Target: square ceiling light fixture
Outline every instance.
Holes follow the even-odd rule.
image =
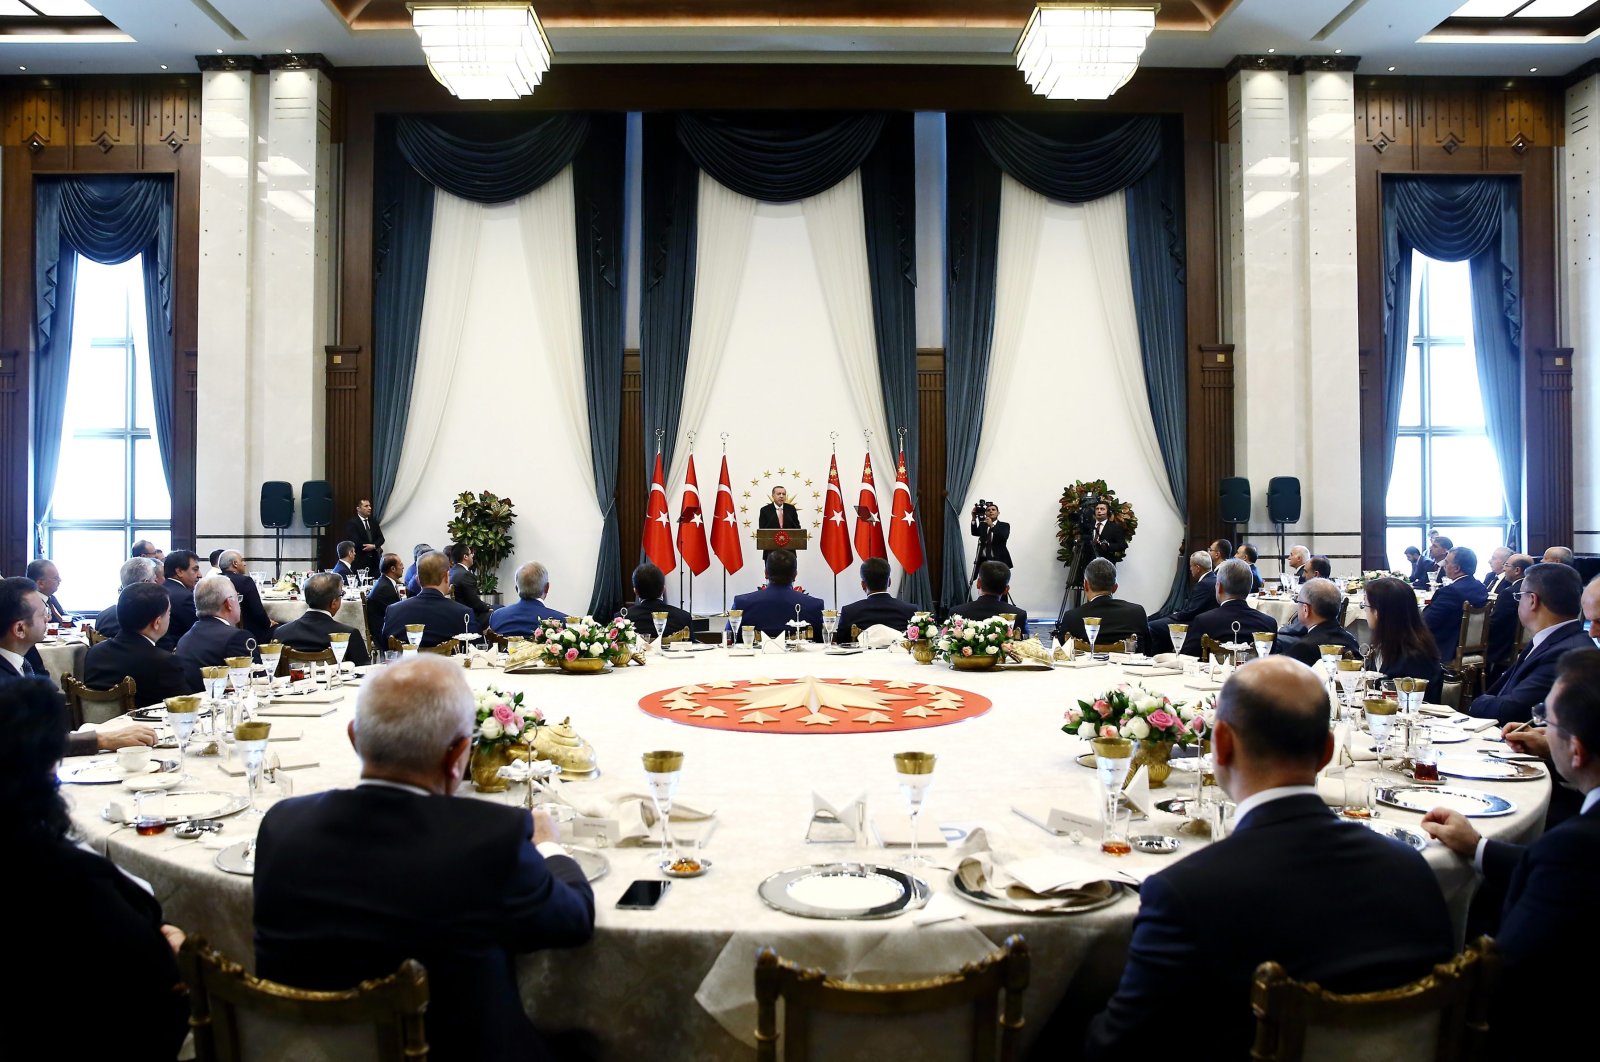
[[[550,67],[552,53],[547,37],[530,3],[415,3],[408,5],[431,74],[455,96],[465,100],[510,100],[531,94]]]
[[[1013,52],[1016,63],[1034,93],[1052,99],[1107,99],[1132,78],[1150,32],[1154,29],[1158,5],[1128,6],[1103,3],[1046,3],[1036,5]]]

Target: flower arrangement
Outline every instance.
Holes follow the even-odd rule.
[[[1138,741],[1166,742],[1188,744],[1209,734],[1211,717],[1201,705],[1191,707],[1174,703],[1167,697],[1136,685],[1123,684],[1102,693],[1091,701],[1078,701],[1076,707],[1069,707],[1064,714],[1063,731],[1085,739],[1122,737]]]
[[[542,710],[524,705],[524,695],[520,692],[510,693],[491,687],[476,694],[476,745],[483,746],[509,745],[522,741],[530,741],[534,731],[545,722]]]
[[[617,630],[617,623],[601,624],[592,617],[586,616],[572,621],[552,619],[542,620],[529,639],[543,647],[546,653],[558,660],[575,661],[584,658],[602,658],[621,647],[614,634]]]
[[[607,625],[606,634],[608,647],[607,653],[615,663],[624,662],[636,651],[640,641],[640,636],[635,624],[624,614],[615,618]]]
[[[1110,518],[1119,524],[1126,532],[1126,541],[1131,544],[1139,522],[1131,506],[1119,500],[1115,491],[1108,487],[1104,480],[1079,481],[1064,489],[1060,500],[1058,514],[1058,560],[1065,566],[1070,565],[1081,536],[1078,519],[1081,502],[1088,493],[1095,493],[1108,505]],[[1124,559],[1126,549],[1123,553],[1109,559],[1119,562]]]
[[[566,627],[564,620],[551,618],[540,620],[538,624],[530,633],[528,640],[537,646],[539,650],[551,658],[553,663],[554,658],[562,652],[563,648],[560,643],[559,637]]]
[[[1010,630],[1004,618],[970,619],[957,616],[937,632],[937,646],[940,657],[944,659],[968,658],[988,656],[999,657],[1004,642],[1010,638]]]
[[[906,637],[909,641],[932,640],[938,638],[940,634],[940,628],[931,612],[921,611],[915,613],[910,619],[906,633]]]

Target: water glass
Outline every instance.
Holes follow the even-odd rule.
[[[908,802],[910,818],[911,834],[910,854],[905,861],[913,869],[927,864],[918,854],[917,831],[918,821],[927,790],[931,784],[936,758],[935,754],[926,752],[903,752],[894,754],[894,760],[902,792]]]

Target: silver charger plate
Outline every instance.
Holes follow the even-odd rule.
[[[170,825],[193,819],[217,819],[235,814],[250,806],[247,795],[215,791],[195,791],[191,792],[168,792],[146,800],[147,814],[156,810],[163,812],[160,820]],[[130,816],[134,813],[135,801],[129,800],[124,806]],[[109,806],[102,809],[102,818],[112,822]],[[123,824],[132,824],[131,818]]]
[[[217,852],[213,862],[217,868],[227,873],[245,876],[253,876],[253,863],[245,859],[246,855],[254,839],[235,843]]]
[[[1399,784],[1376,788],[1377,801],[1387,806],[1423,814],[1436,807],[1448,807],[1459,811],[1467,818],[1504,816],[1515,812],[1516,806],[1505,798],[1484,791],[1459,787],[1412,784]]]
[[[593,849],[580,846],[566,845],[567,852],[579,865],[587,881],[592,883],[603,877],[609,872],[610,866],[608,859],[601,853]]]
[[[1373,819],[1354,819],[1346,818],[1341,821],[1359,824],[1378,834],[1419,851],[1427,845],[1430,837],[1421,830],[1407,825]]]
[[[1494,759],[1533,763],[1542,762],[1538,756],[1512,750],[1507,748],[1486,750],[1483,754]]]
[[[1517,761],[1496,757],[1463,755],[1440,756],[1437,766],[1441,775],[1457,778],[1480,780],[1509,781],[1521,781],[1537,779],[1546,776],[1543,767],[1534,763]]]
[[[62,766],[58,771],[58,778],[62,784],[95,785],[119,784],[130,778],[163,770],[165,761],[152,759],[142,771],[131,774],[120,769],[113,755],[95,758],[85,762]]]
[[[893,918],[907,910],[924,907],[932,892],[926,882],[898,868],[873,863],[828,863],[789,868],[771,875],[758,886],[758,895],[770,907],[800,917],[831,920],[861,920]],[[853,907],[832,907],[813,904],[790,894],[795,887],[804,889],[813,883],[839,878],[850,878],[875,882],[884,897],[877,902]]]
[[[1117,902],[1127,890],[1122,882],[1108,881],[1095,882],[1093,889],[1079,890],[1084,896],[1083,901],[1045,910],[1028,910],[1018,905],[1007,897],[991,892],[970,887],[963,881],[959,872],[952,872],[950,882],[952,889],[961,897],[977,904],[1010,913],[1037,916],[1068,916],[1098,910]]]

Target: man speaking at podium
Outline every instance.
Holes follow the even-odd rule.
[[[757,529],[800,529],[801,526],[796,507],[788,502],[786,488],[780,485],[772,488],[769,503],[761,507],[758,516]],[[771,551],[763,551],[763,561],[767,558]]]

